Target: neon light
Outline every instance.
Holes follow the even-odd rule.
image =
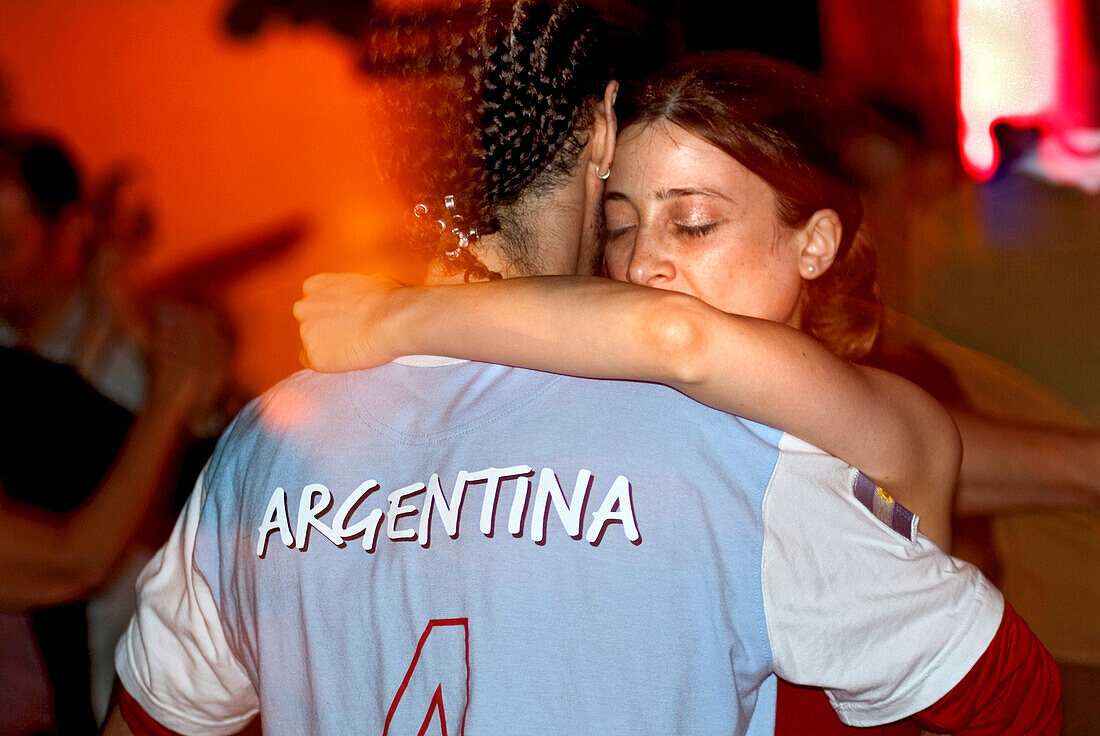
[[[967,172],[981,180],[989,179],[999,165],[1000,153],[992,134],[992,125],[1001,121],[1024,125],[1037,124],[1053,107],[1057,98],[1057,81],[1055,58],[1057,46],[1053,0],[957,0],[955,29],[958,58],[958,101],[960,149]]]

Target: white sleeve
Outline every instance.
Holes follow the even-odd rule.
[[[780,456],[764,502],[763,597],[775,671],[793,683],[824,687],[841,720],[855,726],[878,725],[906,717],[933,704],[959,682],[982,655],[999,627],[1004,606],[1001,594],[972,566],[948,556],[929,540],[910,529],[901,510],[890,525],[891,515],[882,509],[891,499],[883,492],[878,500],[856,497],[855,488],[859,472],[802,441],[786,435],[780,443]]]
[[[116,648],[115,662],[121,684],[152,718],[169,729],[194,736],[222,736],[240,731],[258,711],[258,697],[244,668],[234,656],[224,634],[215,602],[205,579],[192,568],[193,550],[204,498],[203,476],[199,479],[169,539],[142,572],[137,582],[138,608]]]

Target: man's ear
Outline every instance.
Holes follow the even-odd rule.
[[[614,106],[619,86],[618,81],[612,80],[607,84],[604,94],[597,107],[592,132],[592,163],[599,172],[608,172],[613,162],[618,129]]]
[[[799,256],[799,269],[803,278],[809,280],[816,279],[831,267],[836,257],[843,233],[843,227],[839,216],[833,209],[824,209],[816,211],[799,230],[800,249]]]

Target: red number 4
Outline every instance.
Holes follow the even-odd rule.
[[[448,730],[447,711],[461,716],[455,736],[463,736],[469,685],[469,635],[467,618],[431,619],[422,633],[411,662],[387,713],[383,736],[425,736],[435,722],[432,733],[441,736],[451,736]]]

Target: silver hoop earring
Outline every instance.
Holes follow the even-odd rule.
[[[601,174],[599,164],[595,164],[595,174],[599,180],[606,180],[609,178],[611,171],[611,167],[609,166],[606,172]]]

